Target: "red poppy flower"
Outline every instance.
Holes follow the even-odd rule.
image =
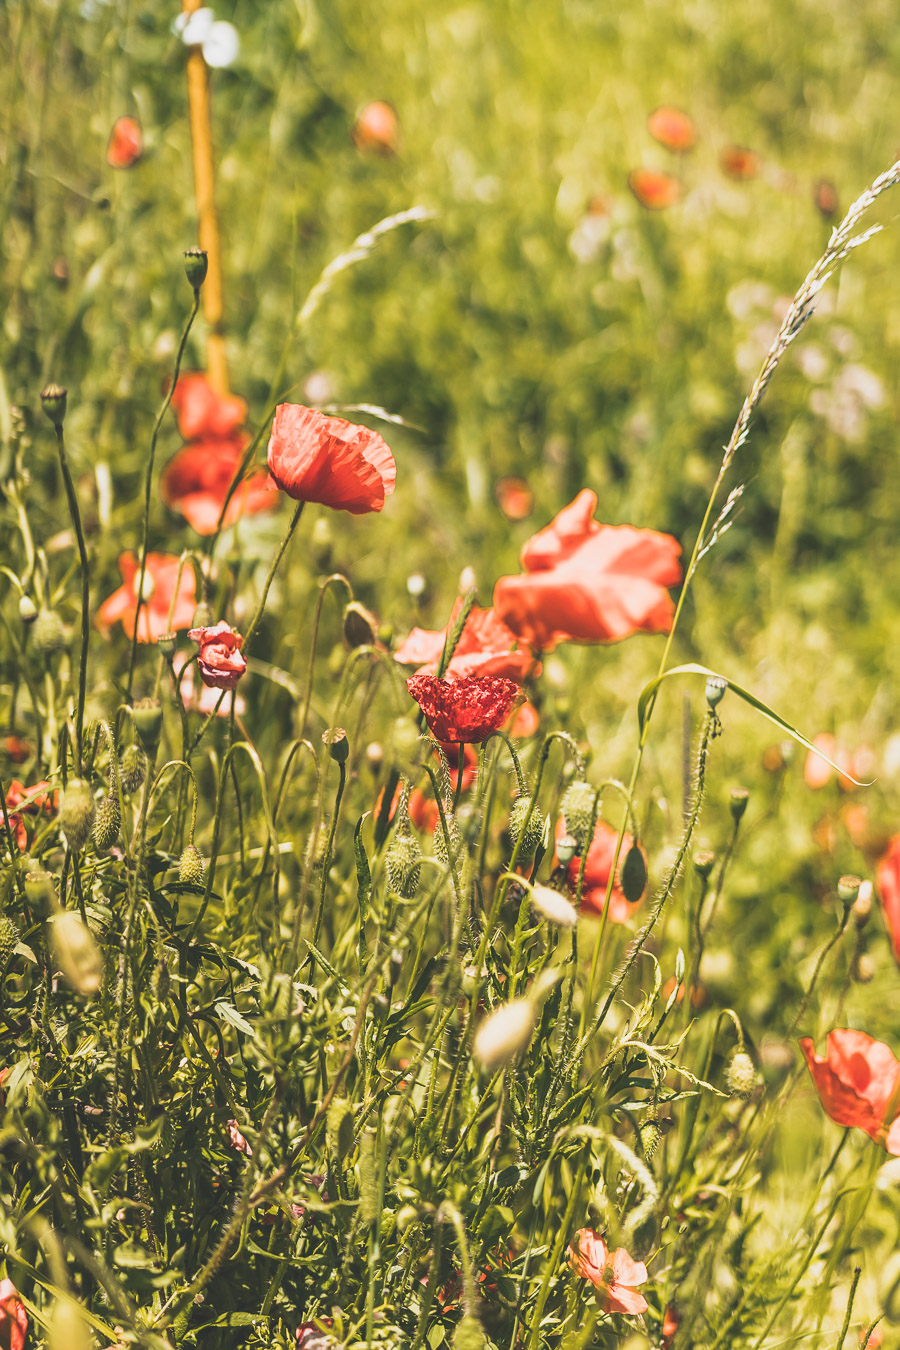
[[[181,561],[177,555],[148,553],[144,586],[144,601],[141,608],[137,634],[138,642],[152,642],[167,633],[190,627],[196,605],[194,570],[187,564],[183,567],[176,597],[176,582]],[[137,611],[137,589],[140,578],[140,563],[133,552],[120,554],[118,563],[124,584],[105,600],[98,610],[95,621],[98,627],[105,630],[120,620],[128,637],[134,636]]]
[[[691,150],[696,142],[696,129],[692,118],[684,112],[672,106],[660,106],[647,117],[647,128],[651,136],[668,149],[677,153],[683,153]]]
[[[12,1281],[6,1277],[0,1283],[0,1346],[5,1350],[23,1350],[28,1329],[29,1321],[25,1308]]]
[[[510,713],[519,694],[519,688],[512,680],[490,676],[472,676],[456,680],[439,679],[431,675],[414,675],[407,680],[408,691],[422,709],[430,730],[439,742],[476,744],[483,742],[492,732],[500,728]]]
[[[382,100],[376,100],[367,104],[360,112],[353,126],[352,134],[355,145],[360,151],[368,151],[384,155],[391,155],[396,151],[399,139],[399,120],[396,112],[390,104]]]
[[[895,960],[900,964],[900,833],[890,840],[887,851],[878,863],[876,871],[876,885]]]
[[[502,676],[520,683],[530,674],[541,672],[529,650],[516,650],[519,640],[493,609],[472,607],[446,673],[449,677],[462,678],[472,675]],[[455,624],[463,601],[459,598],[455,604],[447,627],[442,630],[413,629],[393,655],[400,664],[415,664],[420,667],[417,674],[433,674],[437,669],[447,636]]]
[[[587,856],[581,902],[581,910],[602,916],[607,886],[618,839],[618,831],[609,826],[604,820],[598,818]],[[617,923],[626,922],[639,902],[630,903],[619,885],[623,861],[633,844],[633,837],[626,832],[623,839],[616,879],[610,894],[609,919]],[[577,884],[581,861],[579,854],[569,861],[567,877],[570,886],[573,892]],[[556,837],[557,842],[568,834],[568,827],[562,815],[557,822]]]
[[[762,158],[758,153],[745,147],[729,145],[720,153],[720,166],[723,173],[728,177],[738,181],[746,181],[751,180],[759,176],[762,166]]]
[[[5,751],[13,763],[20,764],[27,760],[32,752],[32,747],[29,742],[15,735],[10,735],[5,738],[3,743]]]
[[[825,1059],[816,1057],[812,1038],[803,1038],[799,1041],[825,1113],[838,1124],[860,1128],[893,1155],[900,1155],[900,1064],[888,1046],[860,1031],[843,1028],[829,1032]]]
[[[641,205],[649,210],[663,210],[677,203],[681,196],[682,190],[680,180],[668,173],[646,169],[636,169],[628,175],[628,185],[632,193]]]
[[[576,1232],[573,1244],[568,1249],[570,1263],[576,1274],[590,1281],[596,1287],[603,1311],[636,1315],[647,1311],[648,1303],[634,1287],[647,1281],[648,1275],[646,1265],[633,1259],[622,1247],[611,1252],[602,1236],[593,1230],[584,1228]]]
[[[670,1350],[681,1321],[681,1317],[675,1305],[670,1303],[665,1310],[662,1332],[661,1350]]]
[[[188,637],[198,643],[200,648],[198,665],[202,681],[207,687],[230,691],[235,689],[247,666],[246,660],[240,651],[244,637],[223,621],[212,627],[203,627],[189,630]]]
[[[520,556],[525,575],[501,577],[494,586],[494,610],[519,638],[544,651],[561,641],[614,642],[639,632],[668,632],[675,607],[665,588],[681,580],[680,545],[671,536],[626,525],[604,526],[592,519],[597,502],[596,493],[586,489],[545,528],[527,543]]]
[[[873,770],[873,754],[867,746],[862,746],[851,752],[837,742],[836,738],[829,733],[822,733],[815,737],[813,744],[817,749],[808,752],[804,767],[804,780],[809,788],[818,789],[827,785],[834,776],[835,771],[823,756],[826,756],[842,770],[838,778],[839,787],[846,792],[853,792],[856,785],[852,778],[864,779]]]
[[[186,445],[171,459],[161,475],[160,494],[165,504],[181,513],[198,534],[208,536],[215,532],[227,493],[238,470],[248,441],[243,435],[216,440],[202,439]],[[272,509],[274,502],[268,476],[263,469],[250,474],[233,494],[224,517],[223,526],[227,527],[244,515]]]
[[[183,375],[179,378],[172,395],[171,405],[175,411],[180,433],[185,440],[222,438],[234,435],[244,424],[247,414],[247,403],[236,395],[220,395],[212,387],[204,374],[195,372]]]
[[[534,493],[525,479],[517,476],[505,476],[498,480],[494,489],[495,498],[504,516],[511,521],[519,521],[531,516],[534,505]]]
[[[813,194],[814,203],[822,216],[827,220],[832,218],[839,213],[839,199],[836,187],[833,183],[825,179],[820,179],[815,184]]]
[[[327,416],[301,405],[283,404],[278,406],[268,447],[268,465],[276,484],[293,499],[318,503],[355,514],[382,510],[386,498],[395,490],[396,467],[391,451],[378,433],[340,418]]]
[[[122,116],[115,122],[108,142],[106,158],[109,165],[114,168],[130,168],[143,154],[143,136],[141,124],[137,119],[129,116]]]
[[[11,780],[6,795],[6,805],[9,816],[10,825],[19,850],[27,849],[28,840],[26,828],[23,818],[23,813],[52,812],[58,807],[58,794],[47,781],[41,781],[27,788],[18,780]]]

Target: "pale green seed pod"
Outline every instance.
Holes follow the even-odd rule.
[[[395,835],[385,855],[385,870],[390,888],[403,898],[410,899],[415,896],[419,888],[421,867],[421,849],[417,839],[411,834]]]
[[[562,799],[560,808],[566,822],[568,834],[575,839],[579,852],[583,851],[589,844],[590,827],[594,809],[595,789],[585,781],[575,781],[568,787]]]
[[[514,845],[521,839],[519,854],[520,858],[529,858],[533,856],[541,842],[544,824],[543,816],[539,808],[535,805],[527,824],[524,835],[522,833],[531,803],[531,797],[523,795],[517,798],[512,807],[510,814],[509,828],[510,836]]]
[[[34,620],[32,628],[32,640],[34,647],[42,657],[47,658],[55,654],[64,648],[66,644],[66,633],[60,617],[55,610],[41,609]]]
[[[95,818],[91,833],[94,845],[97,851],[105,851],[111,848],[118,838],[121,826],[121,816],[118,798],[112,794],[103,799],[96,811]]]
[[[145,779],[147,768],[147,755],[139,741],[135,741],[126,748],[122,755],[120,765],[120,773],[122,785],[125,792],[132,793],[139,789]]]
[[[726,1085],[731,1095],[746,1099],[752,1095],[758,1084],[759,1078],[751,1057],[745,1052],[737,1050],[728,1065],[726,1072]]]
[[[183,851],[179,863],[179,880],[180,884],[199,886],[203,884],[205,871],[203,859],[198,849],[192,844],[188,844]]]
[[[76,851],[83,847],[91,832],[95,815],[95,801],[89,785],[84,779],[72,778],[64,789],[61,800],[59,818],[63,833],[71,850]]]

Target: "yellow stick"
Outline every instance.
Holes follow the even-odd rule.
[[[223,328],[223,281],[220,238],[215,202],[215,183],[211,126],[209,74],[200,46],[194,46],[189,49],[187,61],[188,104],[192,141],[194,179],[200,247],[208,253],[208,273],[201,292],[204,315],[209,328],[207,343],[207,376],[212,387],[220,395],[228,395],[229,387]],[[182,13],[192,13],[199,8],[203,0],[182,0]]]

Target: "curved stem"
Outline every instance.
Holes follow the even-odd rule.
[[[86,695],[86,675],[90,625],[90,612],[89,595],[90,573],[85,540],[76,494],[67,459],[62,422],[56,428],[58,455],[71,517],[77,540],[82,584],[81,644],[79,666],[79,689],[75,723],[76,737],[75,756],[79,778],[81,776],[83,749],[82,745],[84,710]]]

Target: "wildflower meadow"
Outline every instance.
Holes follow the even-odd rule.
[[[1,7],[0,668],[0,1350],[366,1350],[769,1350],[900,1346],[900,721],[896,709],[900,148],[895,17],[885,3],[653,4],[248,0],[9,0]]]

